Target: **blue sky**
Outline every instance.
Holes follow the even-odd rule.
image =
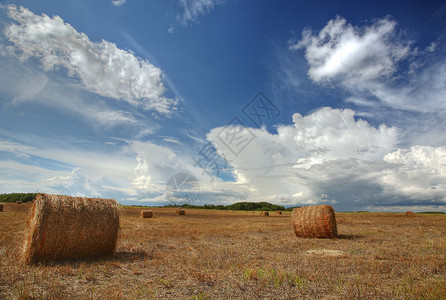
[[[337,1],[245,1],[235,0],[71,1],[0,1],[0,192],[40,192],[112,198],[124,204],[167,205],[166,184],[174,174],[190,174],[198,180],[200,193],[196,203],[227,204],[240,201],[265,201],[285,205],[331,204],[338,210],[404,211],[409,210],[446,210],[446,14],[446,4],[441,1]]]

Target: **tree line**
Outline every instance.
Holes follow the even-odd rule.
[[[166,207],[179,207],[191,209],[202,209],[225,210],[234,210],[257,211],[292,211],[295,207],[284,208],[284,206],[273,204],[266,202],[239,202],[229,205],[224,205],[204,204],[203,206],[197,205],[186,204],[180,205],[176,205],[170,204]]]
[[[30,202],[34,200],[37,195],[37,193],[12,193],[6,194],[0,194],[0,202],[15,202],[19,201],[24,202]]]
[[[186,204],[180,205],[176,205],[170,204],[165,206],[170,207],[180,207],[190,209],[202,209],[225,210],[233,210],[256,211],[292,211],[295,207],[284,208],[284,206],[273,204],[266,202],[239,202],[229,205],[216,205],[212,204],[196,205]],[[15,202],[19,201],[24,202],[30,202],[34,200],[38,193],[12,193],[6,194],[0,194],[0,202]]]

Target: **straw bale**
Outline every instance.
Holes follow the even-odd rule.
[[[120,208],[117,202],[111,199],[87,198],[42,194],[38,194],[31,208],[26,236],[23,248],[22,259],[27,263],[32,263],[68,259],[91,258],[112,255],[116,247],[119,229],[119,222]]]
[[[0,212],[2,212],[4,207],[4,204],[0,203]]]
[[[282,215],[282,211],[276,211],[276,214],[281,215]]]
[[[16,204],[22,204],[22,201],[16,201]]]
[[[415,213],[412,212],[412,211],[408,211],[405,213],[405,217],[408,218],[412,218],[416,217]]]
[[[176,214],[179,215],[185,215],[185,210],[183,209],[177,209]]]
[[[269,216],[269,212],[267,211],[262,211],[261,214],[261,216]]]
[[[316,206],[310,206],[298,208],[295,208],[292,213],[292,220],[294,232],[298,237],[315,238],[332,238],[337,236],[337,228],[336,224],[335,215],[333,209],[330,205],[320,205]]]
[[[140,214],[141,218],[151,218],[153,217],[153,213],[152,210],[141,210]]]

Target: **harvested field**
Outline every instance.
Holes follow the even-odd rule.
[[[18,205],[8,202],[0,216],[0,299],[49,298],[54,299],[272,299],[444,299],[446,292],[446,216],[417,214],[417,218],[407,219],[404,214],[378,213],[336,213],[338,237],[333,239],[313,239],[297,238],[294,233],[289,212],[264,218],[250,212],[227,213],[223,211],[195,210],[189,208],[186,217],[175,217],[175,208],[150,208],[157,217],[148,222],[140,217],[141,207],[127,207],[121,218],[121,231],[116,253],[109,259],[68,261],[50,265],[29,266],[18,262],[24,238],[29,203]]]

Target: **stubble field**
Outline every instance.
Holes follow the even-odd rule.
[[[382,213],[336,213],[339,237],[335,239],[305,239],[294,237],[289,213],[260,217],[259,213],[200,210],[186,210],[186,216],[177,216],[173,208],[153,208],[154,218],[142,219],[138,216],[141,208],[126,207],[121,218],[121,230],[116,254],[111,259],[70,261],[44,265],[27,266],[20,262],[20,252],[23,241],[29,204],[20,205],[8,203],[0,214],[0,299],[11,299],[294,299],[446,299],[446,215],[418,215],[414,218],[405,218],[404,214]]]

